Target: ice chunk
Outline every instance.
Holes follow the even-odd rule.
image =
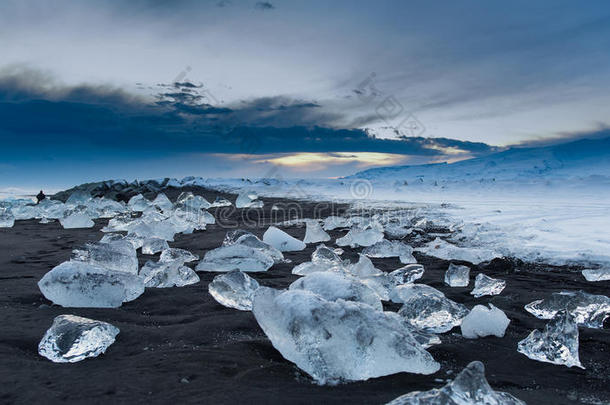
[[[71,260],[93,264],[111,270],[131,273],[137,276],[139,263],[137,258],[137,254],[131,243],[125,240],[118,240],[106,243],[99,242],[86,244],[84,249],[74,249]]]
[[[479,273],[475,279],[475,283],[474,288],[471,292],[471,295],[473,295],[477,298],[487,295],[499,295],[503,291],[506,286],[506,281],[489,277],[482,273]]]
[[[489,308],[482,305],[476,305],[465,318],[463,318],[461,325],[461,331],[463,336],[470,339],[475,339],[481,337],[492,336],[503,337],[510,321],[504,312],[491,304],[489,304]]]
[[[247,231],[239,229],[227,232],[223,241],[223,246],[229,246],[235,244],[239,244],[256,249],[273,258],[275,263],[285,262],[283,254],[277,249],[261,240],[253,234]]]
[[[469,313],[468,309],[463,305],[455,302],[445,297],[443,293],[429,286],[422,284],[405,284],[395,288],[389,296],[395,302],[401,302],[404,304],[398,312],[408,323],[417,328],[425,331],[437,333],[444,333],[461,324],[462,319]]]
[[[84,307],[105,308],[120,307],[122,303],[134,300],[144,292],[144,284],[138,276],[131,273],[110,270],[87,263],[71,261],[61,264],[50,271],[38,282],[39,288],[44,296],[55,304],[67,307]]]
[[[320,384],[335,383],[340,381],[361,380],[402,372],[430,374],[435,372],[441,367],[413,336],[403,321],[394,313],[378,311],[368,305],[349,301],[339,300],[335,302],[328,301],[313,293],[303,290],[290,290],[283,292],[261,286],[255,293],[253,303],[253,313],[257,321],[276,349],[287,359],[309,374]]]
[[[289,289],[292,290],[296,289],[307,290],[319,295],[325,299],[331,301],[336,301],[339,299],[364,303],[369,305],[378,310],[382,311],[383,307],[379,295],[372,289],[355,278],[343,273],[333,272],[316,272],[297,280],[290,285]]]
[[[208,286],[208,291],[216,301],[222,305],[230,308],[234,308],[239,310],[248,311],[252,310],[252,302],[255,291],[259,288],[259,283],[254,279],[250,277],[246,274],[238,270],[234,270],[223,274],[216,276]]]
[[[380,269],[375,268],[371,260],[363,254],[359,254],[359,261],[349,267],[349,272],[354,275],[358,277],[365,277],[375,275],[384,274]]]
[[[393,280],[395,285],[407,284],[412,283],[416,280],[420,279],[424,273],[424,266],[420,264],[409,264],[405,266],[393,271],[388,274]]]
[[[317,220],[307,220],[306,223],[306,231],[305,236],[303,242],[307,244],[308,243],[315,243],[328,241],[331,239],[329,234],[324,231]]]
[[[169,199],[164,193],[159,193],[156,198],[152,201],[152,205],[158,208],[162,211],[166,213],[167,213],[171,212],[173,208],[173,204]]]
[[[203,197],[199,195],[195,195],[191,192],[182,192],[178,197],[176,201],[177,204],[181,204],[189,208],[194,210],[203,209],[207,209],[211,207],[211,204]]]
[[[139,194],[134,196],[129,200],[128,205],[128,206],[131,211],[138,212],[142,212],[148,209],[152,204],[152,203],[141,194]]]
[[[0,228],[11,228],[14,226],[15,220],[14,216],[9,212],[0,212]]]
[[[464,287],[468,286],[469,282],[469,275],[470,269],[468,266],[458,265],[451,263],[448,269],[445,273],[444,282],[448,285],[452,287]]]
[[[567,310],[561,310],[549,321],[542,332],[538,330],[534,330],[524,339],[518,343],[518,351],[521,353],[534,360],[567,366],[568,367],[576,366],[584,369],[580,362],[578,352],[579,340],[579,333],[577,324],[573,316]]]
[[[610,280],[610,268],[602,268],[598,269],[586,269],[581,271],[586,280],[591,282],[604,281]],[[1,218],[0,221],[1,223]]]
[[[324,221],[324,223],[323,230],[327,231],[329,230],[333,230],[339,228],[345,228],[350,227],[352,223],[350,219],[348,218],[341,217],[337,216],[328,216]]]
[[[236,208],[262,208],[263,202],[258,200],[258,195],[254,192],[250,191],[246,191],[239,194],[236,200],[235,204]]]
[[[279,250],[280,252],[298,251],[305,249],[306,247],[305,243],[291,236],[285,232],[273,226],[270,226],[263,235],[263,241]]]
[[[95,225],[93,220],[87,215],[79,212],[76,212],[71,214],[64,218],[60,218],[60,222],[64,229],[88,228],[92,228]]]
[[[356,225],[351,228],[346,235],[336,240],[336,244],[339,246],[347,246],[356,247],[361,246],[366,247],[371,246],[383,240],[384,239],[383,228],[379,223],[375,221]]]
[[[143,240],[142,250],[142,254],[153,255],[162,251],[165,249],[169,249],[169,246],[166,240],[157,238],[148,238]]]
[[[501,257],[502,256],[493,251],[480,248],[459,247],[443,240],[437,237],[435,240],[422,247],[414,249],[427,255],[446,260],[457,260],[470,262],[474,264],[478,264],[485,261],[489,261],[497,257]]]
[[[247,246],[239,244],[224,246],[208,251],[201,262],[196,267],[196,271],[223,272],[227,272],[233,270],[239,270],[245,272],[260,272],[267,271],[274,263],[273,258],[257,249]]]
[[[46,332],[39,344],[38,349],[39,354],[56,363],[74,363],[92,357],[96,357],[100,354],[104,353],[111,344],[114,343],[116,337],[119,333],[119,329],[108,323],[72,315],[58,315],[54,320],[52,325]]]
[[[225,207],[232,206],[232,203],[228,200],[219,196],[215,199],[215,200],[211,205],[211,207]]]
[[[483,363],[477,361],[473,361],[463,370],[459,373],[453,381],[448,383],[440,389],[434,389],[427,391],[415,391],[401,396],[388,403],[387,405],[473,405],[477,404],[486,405],[526,405],[524,402],[505,392],[495,391],[490,386],[485,377],[485,371]]]
[[[331,249],[320,243],[312,254],[312,260],[309,262],[305,262],[293,267],[292,274],[301,275],[307,275],[315,272],[334,271],[332,270],[341,271],[343,270],[338,268],[343,266],[341,258]]]
[[[146,287],[162,288],[177,287],[182,287],[188,285],[194,284],[200,281],[199,277],[193,270],[188,267],[184,266],[182,261],[160,261],[158,262],[148,261],[142,268],[140,272],[140,276],[143,280]]]
[[[400,241],[391,241],[384,239],[364,249],[362,253],[369,257],[378,258],[399,257],[402,264],[411,264],[417,262],[413,255],[413,249],[409,246]]]
[[[561,291],[563,292],[553,293],[550,298],[542,300],[538,300],[526,305],[525,309],[538,318],[543,319],[550,319],[554,317],[558,311],[566,309],[574,316],[578,325],[584,326],[590,328],[602,329],[604,322],[610,315],[610,299],[606,296],[589,294],[582,291]]]
[[[187,250],[176,248],[169,248],[164,250],[163,250],[158,261],[163,262],[177,262],[181,264],[196,261],[200,258]]]

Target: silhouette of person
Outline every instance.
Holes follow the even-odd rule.
[[[36,195],[37,200],[37,204],[41,203],[40,202],[46,198],[46,197],[43,191],[41,190],[37,196]]]

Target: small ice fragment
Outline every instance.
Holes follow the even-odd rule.
[[[474,264],[478,264],[485,261],[489,261],[497,257],[501,256],[493,251],[480,248],[459,247],[437,237],[435,240],[430,242],[426,245],[414,250],[424,253],[424,254],[446,260],[455,260],[466,261]]]
[[[244,230],[239,229],[227,232],[223,241],[223,246],[227,246],[235,244],[239,244],[253,248],[258,250],[274,259],[275,264],[285,261],[283,254],[277,249],[261,240],[253,234]]]
[[[383,226],[376,221],[372,221],[370,222],[356,225],[351,228],[346,235],[336,240],[336,244],[339,246],[350,246],[354,248],[360,246],[366,247],[371,246],[384,239]]]
[[[316,272],[299,279],[292,283],[288,289],[293,290],[298,289],[303,290],[307,290],[319,295],[329,301],[336,301],[339,299],[364,303],[369,305],[378,310],[382,311],[383,307],[379,295],[372,289],[355,278],[343,273],[333,272]]]
[[[148,255],[153,255],[162,251],[170,248],[166,240],[158,238],[148,238],[143,240],[142,253]]]
[[[439,370],[440,366],[415,338],[399,316],[390,312],[377,311],[368,305],[344,300],[328,301],[318,295],[305,290],[290,290],[283,292],[262,286],[255,293],[253,303],[253,313],[257,321],[276,349],[287,359],[309,374],[320,384],[329,384],[345,381],[363,380],[401,372],[431,374]]]
[[[461,331],[463,336],[470,339],[475,339],[481,337],[492,336],[503,337],[510,321],[504,312],[491,304],[489,304],[489,308],[482,305],[476,305],[465,318],[463,318],[461,325]]]
[[[234,205],[228,200],[219,196],[217,196],[215,200],[211,205],[210,207],[226,207]]]
[[[455,379],[439,389],[434,389],[427,391],[415,391],[401,396],[385,405],[465,405],[469,404],[502,405],[526,405],[526,403],[507,393],[493,390],[485,378],[485,371],[483,363],[477,361],[473,361],[463,370],[457,375]]]
[[[61,224],[64,229],[91,228],[96,224],[90,217],[83,213],[76,212],[71,214],[64,218],[61,218],[60,221]]]
[[[236,208],[262,208],[264,202],[258,200],[258,196],[255,192],[247,191],[248,192],[243,192],[239,194],[236,200],[235,204]]]
[[[590,328],[602,329],[605,321],[610,315],[610,299],[606,296],[589,294],[582,291],[561,291],[563,292],[553,293],[550,298],[542,300],[538,300],[526,305],[525,309],[538,318],[543,319],[550,319],[554,317],[559,310],[566,309],[574,316],[578,325]]]
[[[595,269],[588,269],[582,270],[582,274],[586,280],[591,282],[604,281],[610,280],[610,267],[605,268]]]
[[[15,220],[14,216],[9,212],[2,212],[4,213],[0,213],[0,228],[11,228],[14,226]]]
[[[89,263],[71,261],[62,263],[47,273],[38,283],[39,288],[44,296],[55,304],[67,307],[82,307],[107,308],[120,307],[122,303],[134,300],[144,292],[144,285],[142,281],[137,275],[126,272],[109,270]]]
[[[469,313],[468,309],[463,305],[446,298],[443,293],[429,286],[422,284],[405,284],[395,288],[389,297],[395,302],[404,303],[398,313],[409,323],[416,328],[429,332],[440,333],[444,333],[461,324],[462,319]]]
[[[233,270],[239,270],[245,272],[261,272],[266,271],[275,264],[273,258],[257,249],[247,246],[239,244],[234,245],[224,246],[208,251],[201,262],[196,267],[196,271],[223,272],[227,272]]]
[[[158,261],[163,262],[178,262],[181,264],[196,261],[200,258],[187,250],[176,248],[169,248],[164,250],[163,250]]]
[[[393,278],[396,285],[399,285],[412,283],[416,280],[420,279],[424,273],[424,266],[420,264],[409,264],[405,266],[393,271],[389,273],[389,276]]]
[[[263,235],[263,242],[267,243],[282,252],[297,251],[305,249],[306,247],[305,243],[291,236],[285,232],[273,226],[270,226]]]
[[[142,194],[139,194],[134,196],[129,200],[128,205],[128,206],[131,211],[138,212],[142,212],[146,210],[152,205],[150,201],[143,196]]]
[[[169,199],[164,193],[159,193],[156,198],[152,201],[152,205],[158,208],[162,211],[166,213],[170,213],[173,208],[173,204]]]
[[[119,333],[119,329],[108,323],[72,315],[58,315],[54,320],[52,325],[46,332],[39,344],[38,349],[39,354],[56,363],[74,363],[92,357],[96,357],[100,354],[104,353],[111,344],[114,343],[116,337]]]
[[[471,292],[471,295],[473,295],[477,298],[487,295],[498,295],[503,291],[506,286],[506,281],[489,277],[482,273],[479,273],[475,279],[475,284],[474,288]]]
[[[323,229],[326,231],[333,230],[339,228],[345,228],[351,226],[351,222],[349,218],[347,218],[336,216],[329,216],[324,220],[324,224]]]
[[[208,286],[208,291],[217,302],[224,306],[244,311],[248,311],[252,310],[252,302],[254,294],[259,287],[259,283],[254,279],[250,277],[246,274],[238,270],[234,270],[223,274],[216,276]]]
[[[307,244],[310,243],[315,243],[328,241],[331,239],[329,234],[324,231],[317,220],[307,220],[306,223],[306,231],[305,236],[303,242]]]
[[[378,258],[399,257],[402,264],[411,264],[417,262],[413,255],[413,251],[412,247],[400,241],[391,241],[384,239],[364,249],[362,253],[369,257]]]
[[[182,287],[188,285],[194,284],[200,281],[199,277],[193,270],[188,267],[184,266],[182,261],[160,261],[158,262],[148,261],[142,268],[140,272],[140,276],[143,280],[146,287],[153,288],[159,288]]]
[[[343,265],[341,258],[331,249],[320,243],[312,254],[312,260],[309,262],[305,262],[293,267],[292,274],[299,275],[306,275],[317,272],[329,271],[336,270],[340,271],[340,269]]]
[[[470,269],[468,266],[458,265],[451,263],[448,269],[445,274],[444,281],[446,284],[452,287],[467,287],[469,283],[469,275]]]
[[[534,330],[524,339],[518,343],[518,351],[530,358],[538,361],[567,366],[568,367],[576,366],[584,369],[580,362],[578,353],[579,341],[579,334],[578,327],[573,316],[567,310],[560,310],[545,326],[544,331]]]

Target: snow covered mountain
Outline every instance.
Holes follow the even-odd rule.
[[[365,179],[373,181],[399,181],[410,185],[420,183],[457,183],[508,181],[527,181],[559,179],[582,179],[593,176],[610,177],[610,137],[601,139],[584,139],[567,143],[543,147],[513,148],[482,157],[465,160],[449,164],[443,163],[409,166],[398,166],[369,169],[348,177],[346,179]]]

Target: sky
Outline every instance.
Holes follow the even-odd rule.
[[[1,1],[0,7],[0,188],[60,188],[83,182],[114,178],[203,177],[262,177],[280,168],[284,177],[339,177],[372,167],[452,161],[485,155],[512,146],[559,142],[606,132],[610,113],[610,4],[606,1],[440,1],[235,1],[46,1]]]

